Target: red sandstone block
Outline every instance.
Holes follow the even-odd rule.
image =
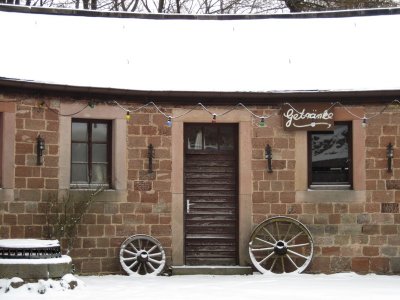
[[[43,188],[44,186],[44,179],[42,178],[28,178],[28,183],[27,181],[28,188],[37,189]]]
[[[262,204],[256,203],[258,204],[253,204],[253,213],[260,214],[267,214],[271,212],[271,209],[270,204]]]
[[[96,239],[94,238],[83,238],[82,240],[82,244],[83,248],[95,248],[96,246]]]
[[[375,257],[370,259],[370,271],[376,273],[380,274],[384,274],[388,272],[389,270],[389,258]]]
[[[311,262],[309,270],[313,273],[323,273],[328,274],[332,272],[330,266],[330,258],[328,257],[314,257],[312,261]]]
[[[18,177],[32,177],[33,171],[33,167],[21,166],[17,166],[15,169],[15,176]]]
[[[45,155],[44,158],[44,166],[47,167],[58,167],[58,163],[59,159],[58,156],[53,156]]]
[[[331,203],[320,203],[317,205],[318,211],[318,213],[333,213],[333,204]]]
[[[18,224],[21,225],[32,225],[33,223],[33,218],[32,214],[19,214],[18,217]]]
[[[357,273],[364,274],[368,273],[369,271],[369,258],[363,257],[353,257],[351,263],[351,270]]]
[[[293,171],[278,171],[274,173],[278,173],[278,180],[294,180],[295,174],[295,172]]]
[[[15,188],[20,188],[25,189],[27,186],[26,178],[15,178]]]
[[[286,204],[277,204],[273,203],[272,205],[271,203],[271,214],[279,214],[279,215],[287,213],[286,212]]]
[[[332,246],[330,247],[323,247],[321,248],[322,252],[322,256],[340,256],[340,247]]]
[[[104,236],[104,225],[88,225],[88,233],[90,237],[95,237]]]
[[[364,256],[370,257],[373,256],[378,256],[379,254],[379,248],[377,247],[368,246],[364,246],[362,251]]]
[[[398,234],[398,226],[396,225],[381,225],[381,233],[384,235],[389,235]]]
[[[4,214],[3,217],[3,224],[1,225],[16,225],[17,223],[17,215],[15,214]]]
[[[329,225],[330,224],[340,224],[341,222],[341,215],[339,214],[330,214],[328,218]]]
[[[144,219],[144,223],[147,224],[157,224],[161,223],[159,221],[159,215],[157,214],[146,214]]]
[[[25,226],[11,226],[10,235],[13,238],[25,238]]]
[[[295,201],[295,192],[280,192],[280,202],[283,203],[294,203]]]
[[[46,126],[45,126],[46,124],[44,120],[40,120],[26,119],[25,122],[25,129],[30,130],[36,130],[38,131],[45,130]]]
[[[158,128],[155,126],[141,126],[141,134],[144,135],[155,135],[157,134]]]
[[[59,128],[59,122],[57,121],[46,121],[46,131],[55,132],[57,132]]]
[[[317,211],[317,205],[312,203],[305,203],[301,205],[303,206],[303,212],[307,214],[315,214]]]
[[[158,195],[157,193],[153,193],[141,192],[140,195],[142,204],[143,203],[157,203],[158,201]]]
[[[171,235],[171,227],[168,225],[151,225],[151,234],[157,236],[163,236],[167,235],[167,236]]]

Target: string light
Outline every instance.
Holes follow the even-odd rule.
[[[128,122],[131,118],[130,112],[128,109],[126,112],[126,116],[125,117]]]
[[[367,125],[367,118],[364,116],[362,119],[362,126],[363,128],[367,127],[368,123]]]
[[[172,126],[172,118],[173,117],[169,116],[168,117],[166,124],[169,128],[170,127]]]
[[[190,113],[195,110],[200,106],[203,110],[212,115],[212,123],[216,123],[217,116],[222,116],[240,107],[244,108],[248,112],[255,118],[259,119],[258,127],[265,127],[265,120],[271,117],[280,115],[278,113],[267,115],[258,115],[254,113],[242,103],[238,103],[229,109],[219,114],[213,113],[206,107],[201,103],[199,103],[186,111],[179,115],[174,116],[168,115],[161,110],[154,102],[149,102],[141,106],[134,109],[127,109],[114,100],[112,102],[118,106],[126,112],[125,118],[129,121],[131,118],[131,113],[137,112],[146,107],[152,106],[161,114],[167,119],[167,126],[172,126],[172,120],[175,119],[180,118]],[[355,119],[362,120],[362,127],[366,127],[368,121],[380,115],[386,111],[389,107],[393,107],[393,105],[400,106],[400,101],[396,99],[389,103],[385,106],[380,111],[369,117],[364,116],[362,117],[355,114],[348,108],[339,102],[335,102],[326,110],[329,111],[336,106],[340,106],[348,113],[354,117]],[[41,101],[38,105],[40,107],[44,106],[52,112],[60,116],[73,116],[78,114],[88,107],[94,108],[96,104],[94,100],[90,100],[86,105],[74,113],[66,114],[59,113],[58,111],[50,107],[45,101]],[[289,103],[285,103],[283,104],[288,105],[296,111],[298,111]],[[311,125],[316,125],[314,121]],[[14,101],[7,101],[10,102],[16,102]]]

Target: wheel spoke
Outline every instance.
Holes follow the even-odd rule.
[[[156,269],[148,262],[146,262],[147,266],[151,268],[150,269],[152,270],[153,273]]]
[[[148,254],[148,257],[153,257],[162,256],[162,254],[163,253],[160,252],[156,253]]]
[[[285,270],[283,256],[281,256],[281,260],[282,268],[283,273],[286,273]]]
[[[136,256],[136,253],[134,253],[126,249],[122,250],[126,253],[127,253],[133,256]]]
[[[301,247],[310,245],[310,243],[304,243],[302,244],[298,244],[287,246],[289,248]]]
[[[138,263],[140,262],[136,261],[129,266],[127,267],[130,269],[134,268],[137,264],[140,264]]]
[[[287,238],[293,224],[294,223],[290,223],[289,227],[283,239],[283,241],[286,241],[286,237]]]
[[[279,226],[278,222],[275,222],[276,226],[277,236],[278,240],[280,240],[280,235]]]
[[[304,233],[302,231],[297,234],[286,243],[289,244],[298,237],[302,234]]]
[[[263,229],[266,233],[267,231],[267,233],[272,239],[276,244],[277,241],[268,230],[264,227],[263,228]]]
[[[261,251],[267,251],[272,250],[275,248],[273,247],[269,247],[267,248],[254,248],[250,251],[256,252]]]
[[[146,252],[150,253],[155,250],[158,246],[159,245],[154,245],[154,246]]]
[[[129,244],[133,249],[137,254],[139,251],[133,244],[134,243],[129,243]]]
[[[270,271],[272,272],[273,267],[274,267],[277,260],[277,258],[276,256],[269,270]]]
[[[123,258],[124,263],[125,262],[129,261],[133,261],[137,260],[137,257],[131,257],[127,258]]]
[[[271,257],[272,257],[273,254],[274,256],[274,252],[271,252],[269,255],[262,259],[259,263],[260,265],[266,261]]]
[[[286,256],[288,259],[295,267],[297,270],[299,268],[288,254],[286,254]]]
[[[272,246],[274,246],[274,244],[270,242],[257,237],[255,239],[262,242]]]
[[[153,259],[149,257],[148,260],[153,263],[155,263],[159,265],[164,262],[162,261],[158,261]]]
[[[301,257],[305,259],[308,259],[308,257],[296,252],[289,249],[287,249],[288,252],[294,255]]]

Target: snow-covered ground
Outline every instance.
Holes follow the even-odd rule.
[[[49,299],[66,300],[94,299],[98,300],[107,299],[136,299],[145,300],[155,299],[192,300],[203,299],[210,300],[215,299],[222,300],[249,299],[253,300],[258,299],[285,299],[308,300],[313,299],[324,300],[329,299],[350,300],[359,299],[400,299],[400,276],[358,275],[351,273],[330,275],[310,275],[306,274],[294,275],[260,275],[256,274],[251,276],[207,276],[201,275],[162,277],[96,276],[84,276],[76,277],[82,281],[73,291],[59,286],[58,282],[48,281],[42,284],[47,285],[46,293],[42,294],[37,293],[38,284],[27,284],[17,289],[11,289],[6,294],[4,287],[9,280],[0,278],[0,296],[1,300],[38,299],[45,300]],[[52,284],[53,288],[48,287]]]

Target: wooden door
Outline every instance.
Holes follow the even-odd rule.
[[[185,202],[185,253],[186,265],[237,265],[238,261],[237,228],[238,211],[237,206],[238,197],[237,180],[237,124],[185,124],[185,162],[184,166]]]

